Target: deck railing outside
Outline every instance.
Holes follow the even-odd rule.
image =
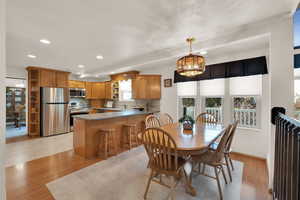
[[[239,125],[240,127],[244,127],[255,128],[257,125],[257,120],[256,109],[234,109],[233,116],[234,121],[239,121]],[[206,107],[205,109],[207,113],[208,113],[214,116],[219,124],[223,122],[223,118],[222,107]]]
[[[216,119],[218,123],[222,123],[223,121],[222,107],[206,107],[205,110],[206,110],[205,112],[214,116]]]
[[[257,126],[257,120],[256,109],[234,109],[234,111],[233,115],[234,121],[239,121],[239,126],[244,127],[246,127],[253,128]]]

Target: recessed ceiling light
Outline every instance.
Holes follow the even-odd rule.
[[[84,78],[90,76],[89,74],[82,74],[78,77],[80,78]]]
[[[50,44],[51,42],[49,40],[45,39],[40,39],[40,42],[44,44]]]
[[[114,74],[116,72],[110,72],[110,74]]]
[[[28,54],[27,57],[32,58],[36,58],[36,55],[30,54]]]
[[[201,55],[206,55],[208,52],[204,50],[199,52]]]
[[[82,65],[78,65],[78,68],[84,68],[86,66]]]
[[[101,60],[104,58],[102,55],[98,55],[97,54],[96,59]]]

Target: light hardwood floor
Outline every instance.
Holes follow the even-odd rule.
[[[48,190],[45,184],[65,175],[69,174],[80,169],[101,161],[101,159],[97,159],[87,160],[74,154],[72,150],[68,151],[45,157],[14,166],[6,168],[6,181],[7,199],[10,200],[47,200],[54,199]],[[243,179],[243,183],[241,191],[241,199],[246,200],[267,200],[272,198],[268,193],[267,188],[267,177],[266,164],[264,160],[237,154],[233,154],[233,159],[238,160],[244,163]]]

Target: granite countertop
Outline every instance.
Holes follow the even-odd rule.
[[[145,111],[129,110],[125,110],[127,111],[117,112],[110,112],[104,113],[88,114],[78,115],[74,115],[73,118],[85,120],[102,120],[114,118],[123,117],[138,115],[141,115],[155,113],[159,111]]]
[[[106,107],[103,107],[99,108],[94,108],[97,110],[108,110],[117,111],[121,111],[124,109],[120,108],[110,108]]]
[[[90,113],[88,112],[92,109],[88,108],[78,108],[74,109],[71,109],[70,112],[71,114],[82,113],[86,113],[84,112],[88,113]]]

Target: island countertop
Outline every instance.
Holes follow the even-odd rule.
[[[147,115],[156,112],[150,111],[150,112],[134,110],[127,110],[119,112],[96,113],[94,114],[74,115],[74,124],[73,145],[75,153],[78,155],[89,159],[98,157],[99,152],[102,152],[106,149],[105,144],[106,139],[103,136],[103,134],[99,134],[99,130],[111,129],[113,132],[111,136],[110,135],[111,139],[116,146],[117,152],[121,152],[125,149],[128,144],[128,129],[125,125],[130,124],[134,125],[132,134],[136,134],[145,130],[145,120]]]
[[[115,118],[124,117],[132,116],[137,115],[145,115],[155,113],[158,111],[147,111],[129,110],[125,110],[127,111],[116,112],[98,113],[92,114],[76,115],[72,116],[73,118],[83,120],[102,120]]]

